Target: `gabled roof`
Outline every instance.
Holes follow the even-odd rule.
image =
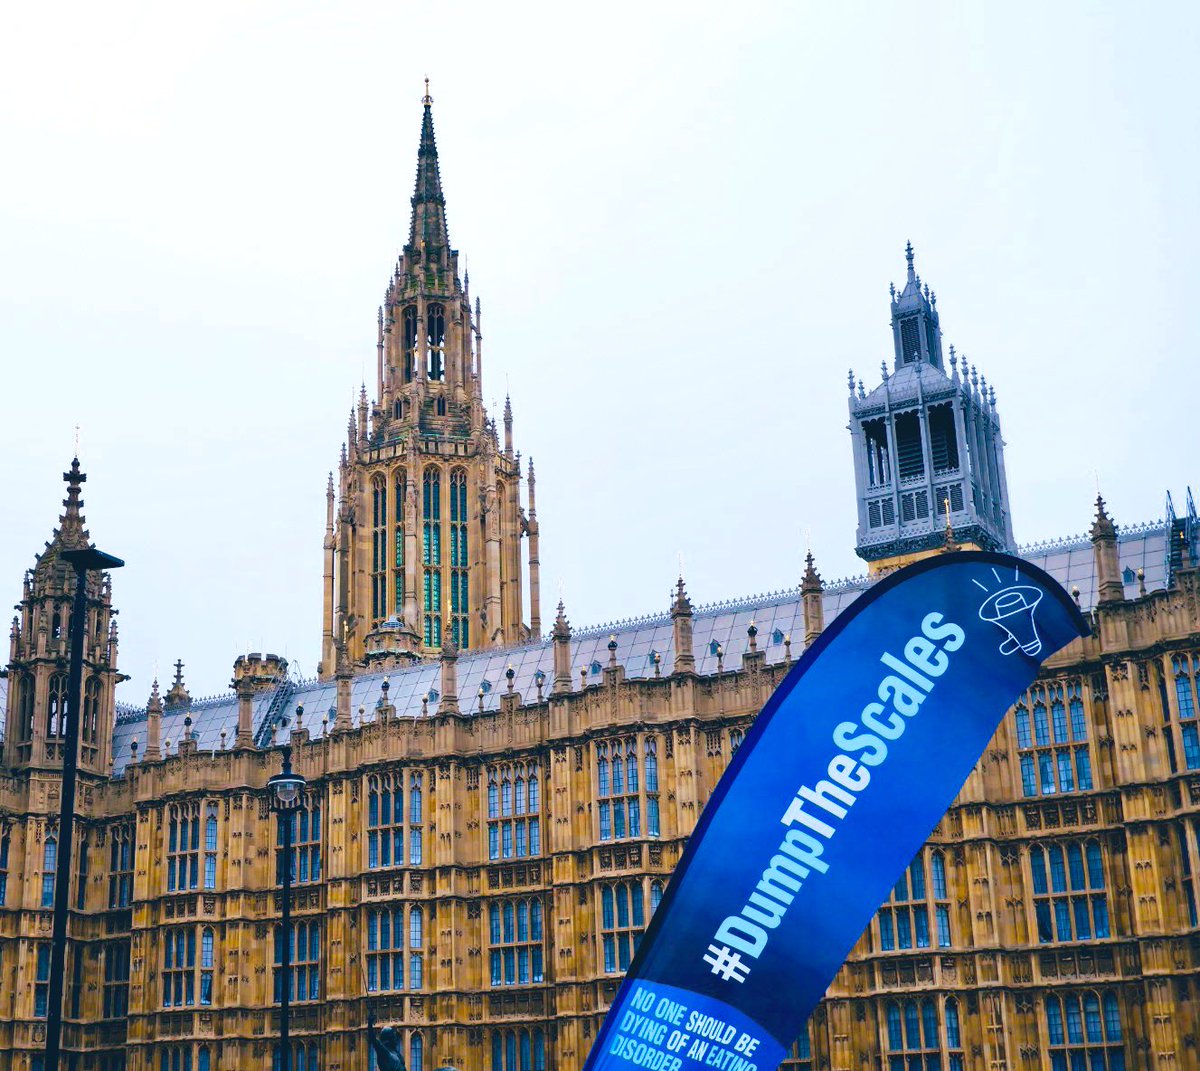
[[[793,660],[802,653],[804,628],[802,594],[798,588],[696,608],[694,613],[693,646],[698,674],[715,675],[718,665],[717,644],[726,669],[738,668],[749,643],[747,630],[752,621],[758,627],[757,644],[769,665],[786,660],[785,638],[791,636]],[[661,656],[660,671],[669,675],[674,661],[673,632],[669,613],[576,630],[570,639],[574,685],[584,669],[589,683],[598,683],[608,662],[610,637],[617,640],[616,658],[628,679],[654,677],[654,654]],[[513,687],[527,703],[537,695],[536,674],[544,674],[543,694],[548,695],[553,677],[553,646],[550,638],[524,646],[459,654],[457,669],[460,709],[471,712],[482,709],[495,712],[508,685],[505,673],[510,664],[514,671]],[[389,698],[399,717],[416,717],[437,712],[441,672],[436,661],[412,667],[359,675],[352,682],[351,709],[354,722],[374,720],[385,676],[389,678]],[[323,734],[322,718],[333,720],[335,681],[291,680],[259,694],[254,701],[254,733],[259,744],[268,744],[273,726],[285,733],[295,726],[296,706],[304,704],[303,723],[314,739]],[[1018,555],[1051,573],[1065,588],[1080,587],[1080,605],[1086,610],[1095,606],[1097,586],[1091,542],[1084,536],[1021,548]],[[1120,565],[1126,576],[1125,595],[1133,599],[1138,593],[1137,569],[1144,569],[1147,591],[1166,587],[1168,528],[1164,521],[1125,528],[1119,535]],[[231,747],[236,734],[238,700],[231,694],[192,702],[190,708],[163,715],[161,735],[175,746],[184,734],[184,717],[190,713],[199,749],[219,749],[222,728]],[[146,711],[121,706],[114,736],[115,771],[120,772],[130,759],[130,743],[136,736],[142,749],[146,740]],[[827,625],[873,582],[865,577],[836,582],[824,587],[823,606]]]

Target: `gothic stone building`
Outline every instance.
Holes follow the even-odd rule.
[[[482,406],[480,314],[450,248],[429,101],[425,101],[411,232],[380,309],[376,401],[361,397],[328,498],[321,673],[299,681],[275,655],[239,656],[228,696],[192,700],[178,664],[173,687],[138,710],[115,703],[118,643],[110,578],[94,576],[88,591],[77,866],[72,885],[64,1044],[77,1071],[240,1071],[272,1066],[279,990],[279,847],[264,788],[287,742],[310,787],[294,828],[293,1066],[303,1071],[367,1069],[367,1010],[401,1030],[411,1071],[447,1064],[491,1071],[577,1071],[704,803],[761,706],[804,648],[872,579],[824,585],[811,560],[799,588],[696,610],[680,580],[663,615],[573,632],[561,607],[546,639],[541,632],[533,464],[522,472],[507,404],[501,432]],[[1067,585],[1091,619],[1093,634],[1055,656],[1005,720],[945,817],[861,938],[788,1061],[793,1071],[1047,1071],[1199,1067],[1200,695],[1199,526],[1190,496],[1183,515],[1118,530],[1100,502],[1090,536],[1020,550]],[[872,575],[948,545],[1013,549],[996,394],[951,348],[945,361],[936,298],[920,284],[909,252],[906,285],[893,295],[894,368],[870,394],[851,376],[849,406],[858,500],[858,548]],[[37,1071],[45,1033],[71,582],[61,551],[85,545],[79,464],[72,463],[62,521],[24,580],[0,697],[6,712],[0,761],[0,1071]]]

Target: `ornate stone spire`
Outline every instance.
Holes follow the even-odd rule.
[[[189,693],[184,684],[183,673],[183,664],[180,659],[175,664],[175,675],[173,683],[165,698],[165,709],[169,712],[188,706],[191,702]]]
[[[552,694],[562,694],[570,691],[571,685],[570,651],[571,629],[565,614],[564,602],[560,599],[557,609],[557,614],[552,632],[554,655],[554,679],[552,687]]]
[[[1117,529],[1107,513],[1103,498],[1098,492],[1096,500],[1096,516],[1090,532],[1090,537],[1093,545],[1097,580],[1097,603],[1101,604],[1124,600],[1124,588],[1120,571]]]
[[[82,513],[83,500],[80,496],[82,484],[87,480],[86,474],[81,471],[78,457],[73,457],[69,472],[63,473],[63,479],[68,485],[67,497],[63,502],[65,510],[60,520],[60,526],[56,533],[60,546],[64,549],[83,549],[89,545],[88,534],[85,528]]]
[[[86,549],[90,544],[82,512],[81,486],[88,478],[81,470],[78,457],[74,457],[69,470],[62,476],[68,487],[67,496],[62,502],[64,510],[45,550],[37,558],[33,576],[35,589],[41,589],[52,574],[59,579],[74,575],[70,567],[59,558],[61,550]]]
[[[692,639],[692,605],[686,591],[682,574],[677,581],[674,601],[671,608],[671,615],[673,627],[674,657],[674,673],[690,673],[695,671],[695,662]]]
[[[413,210],[410,227],[409,245],[413,251],[427,252],[435,255],[442,250],[448,250],[450,245],[445,213],[445,200],[442,189],[431,106],[433,102],[426,82],[415,186],[412,201]]]
[[[805,645],[806,649],[820,634],[824,628],[823,607],[823,580],[816,570],[813,556],[810,550],[806,556],[806,567],[802,580],[801,588],[805,629]]]
[[[447,638],[442,646],[440,658],[441,668],[441,695],[437,712],[441,714],[458,713],[459,709],[457,690],[457,666],[458,650],[452,638]]]
[[[153,682],[152,689],[147,709],[147,734],[146,745],[143,755],[145,761],[156,761],[162,758],[161,739],[161,725],[163,706],[159,691],[159,684],[156,676]]]
[[[540,533],[536,508],[536,485],[533,458],[529,457],[527,471],[529,510],[526,527],[528,539],[528,561],[530,588],[530,632],[532,637],[541,636],[540,595],[540,558],[539,541]]]

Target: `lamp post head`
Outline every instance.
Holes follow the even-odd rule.
[[[105,553],[93,547],[83,549],[65,550],[60,552],[60,557],[72,565],[79,571],[88,571],[109,570],[124,567],[125,561]]]
[[[269,778],[267,784],[271,794],[270,805],[272,810],[279,813],[287,813],[298,809],[301,805],[303,791],[307,783],[305,778],[291,769],[291,748],[286,746],[283,750],[283,765],[282,772]]]

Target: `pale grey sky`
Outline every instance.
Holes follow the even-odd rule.
[[[125,701],[144,701],[153,671],[183,657],[193,695],[224,689],[239,652],[277,650],[310,675],[318,657],[324,490],[359,383],[374,367],[375,310],[407,228],[424,76],[430,75],[450,229],[483,302],[485,398],[513,397],[517,447],[537,460],[545,614],[561,589],[577,625],[665,609],[681,551],[693,598],[702,602],[797,584],[807,534],[826,578],[859,573],[844,379],[850,365],[872,386],[891,351],[886,284],[903,276],[903,243],[912,238],[921,275],[937,290],[945,335],[994,383],[1005,432],[1015,530],[1022,543],[1086,530],[1097,477],[1119,523],[1154,519],[1199,476],[1194,394],[1200,242],[1197,202],[1200,15],[1193,4],[665,4],[319,4],[274,3],[20,5],[8,9],[0,49],[0,455],[3,459],[0,589],[12,600],[55,521],[78,422],[92,538],[130,564],[115,577]]]

